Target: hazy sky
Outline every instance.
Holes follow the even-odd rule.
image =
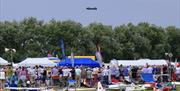
[[[165,27],[171,25],[175,25],[176,27],[180,27],[180,0],[0,0],[0,17],[1,21],[8,20],[16,20],[18,21],[31,16],[36,18],[39,20],[49,21],[53,18],[59,20],[73,20],[81,23],[84,25],[86,25],[93,22],[100,22],[104,24],[115,26],[123,24],[126,24],[130,22],[136,24],[140,22],[147,22]],[[90,11],[86,10],[86,7],[96,7],[99,9],[96,11]]]

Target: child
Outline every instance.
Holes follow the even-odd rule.
[[[51,75],[51,71],[50,73],[49,71],[46,77],[46,85],[47,87],[50,86]]]

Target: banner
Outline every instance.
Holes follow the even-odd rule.
[[[66,58],[64,46],[64,40],[62,39],[60,39],[59,43],[60,49],[61,47],[63,59],[67,59]]]
[[[72,67],[74,67],[74,53],[72,51],[71,55],[71,59]]]
[[[74,56],[74,58],[92,58],[90,59],[95,60],[95,56]],[[71,56],[66,56],[69,58],[71,58]]]
[[[100,53],[101,52],[96,52],[96,54],[95,54],[98,62],[100,65],[101,68],[103,63],[102,61],[102,57]]]

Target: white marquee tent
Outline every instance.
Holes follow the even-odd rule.
[[[25,60],[19,63],[18,62],[18,66],[34,66],[39,65],[47,67],[52,67],[58,65],[47,58],[26,58]]]
[[[151,65],[168,65],[166,61],[167,60],[160,59],[154,60],[146,59],[132,60],[119,60],[113,59],[112,61],[111,59],[111,64],[114,65],[118,65],[116,64],[121,65],[122,64],[124,66],[131,66],[129,65],[134,66],[145,66],[146,64]]]
[[[0,57],[0,65],[8,65],[8,61],[7,61],[4,59]]]

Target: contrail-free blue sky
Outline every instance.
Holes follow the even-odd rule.
[[[99,22],[107,25],[118,26],[116,25],[126,24],[130,22],[136,24],[140,22],[148,22],[152,24],[154,24],[165,27],[172,25],[177,26],[175,27],[180,27],[180,0],[0,0],[0,17],[1,21],[8,20],[16,20],[18,21],[22,20],[27,17],[31,17],[31,16],[36,18],[39,20],[49,21],[53,18],[57,20],[73,20],[82,23],[83,25],[87,25],[90,23],[95,22]],[[97,7],[98,11],[90,11],[86,10],[86,7]]]

